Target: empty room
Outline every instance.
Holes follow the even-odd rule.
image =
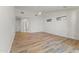
[[[3,53],[79,53],[79,7],[77,6],[0,6],[0,28],[1,26],[0,33],[1,33],[0,38],[0,52]]]

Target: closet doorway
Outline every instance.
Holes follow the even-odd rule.
[[[28,32],[29,30],[29,22],[27,18],[18,18],[20,17],[16,18],[16,32]]]
[[[28,19],[25,18],[21,20],[21,32],[27,32],[29,29],[29,24]]]

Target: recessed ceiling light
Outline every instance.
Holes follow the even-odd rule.
[[[41,15],[42,13],[43,12],[38,12],[38,15]]]
[[[39,13],[35,14],[35,16],[39,16],[43,13],[41,12],[37,12]]]

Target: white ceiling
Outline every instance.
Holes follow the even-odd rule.
[[[14,8],[24,10],[32,12],[41,12],[39,11],[43,12],[46,12],[59,10],[66,9],[75,8],[79,8],[78,6],[17,6]]]

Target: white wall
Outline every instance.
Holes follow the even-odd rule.
[[[77,18],[76,19],[78,20],[74,21],[76,22],[76,26],[75,24],[76,28],[75,26],[76,30],[76,31],[75,35],[76,33],[75,37],[79,39],[79,10],[77,10],[77,15],[76,16]]]
[[[54,12],[56,13],[53,12],[51,13],[47,13],[46,17],[44,21],[45,26],[44,30],[45,28],[45,32],[51,33],[54,34],[59,35],[63,36],[61,35],[66,36],[68,34],[67,25],[67,20],[57,21],[56,18],[57,17],[63,16],[68,14],[65,12],[66,13],[62,12]],[[50,22],[48,22],[45,20],[50,18],[54,19]]]
[[[78,35],[77,32],[79,32],[78,29],[76,33],[76,28],[79,28],[76,24],[77,24],[79,23],[75,21],[77,21],[77,11],[75,10],[64,10],[64,11],[50,12],[46,13],[42,16],[45,16],[43,17],[44,19],[43,23],[44,21],[44,31],[49,33],[58,35],[67,37],[75,39],[79,39],[77,35]],[[67,16],[67,19],[65,20],[60,21],[56,21],[56,17],[60,17],[61,16]],[[54,19],[50,22],[45,22],[47,21],[45,20],[50,18]]]
[[[30,32],[42,32],[43,30],[43,23],[42,22],[43,18],[42,20],[40,16],[35,16],[33,17],[32,17],[28,20],[30,20]]]
[[[67,23],[69,24],[68,31],[68,37],[75,39],[79,39],[79,38],[76,37],[76,33],[77,35],[76,31],[76,27],[77,21],[76,23],[77,19],[77,11],[75,10],[70,13],[71,14],[70,17],[70,21]]]
[[[1,7],[3,6],[0,6],[0,52],[9,52],[12,44],[13,38],[14,40],[15,30],[15,17],[14,12],[15,14],[14,9],[14,7],[5,6]]]
[[[21,20],[17,19],[16,20],[16,32],[20,32],[21,30]]]
[[[35,16],[36,12],[26,11],[28,10],[23,10],[24,11],[24,14],[19,13],[22,11],[22,10],[17,9],[19,10],[17,10],[16,8],[16,16],[20,17],[21,19],[21,20],[25,19],[26,19],[28,24],[29,24],[27,28],[27,32],[38,32],[43,31],[43,25],[42,20],[43,20],[41,16]],[[21,28],[24,28],[22,25],[22,20],[21,22]],[[18,33],[19,29],[19,28],[16,29]],[[23,29],[21,29],[22,31],[23,33]],[[18,28],[18,25],[17,26]],[[19,20],[19,21],[20,21],[20,20]]]
[[[16,29],[18,33],[19,31],[22,32],[39,32],[43,31],[43,27],[42,20],[40,16],[34,16],[27,18],[27,17],[23,19],[19,20],[16,21],[18,21],[16,26],[18,27]],[[20,21],[21,21],[21,22],[20,23]],[[18,26],[18,24],[19,24],[19,25]]]

